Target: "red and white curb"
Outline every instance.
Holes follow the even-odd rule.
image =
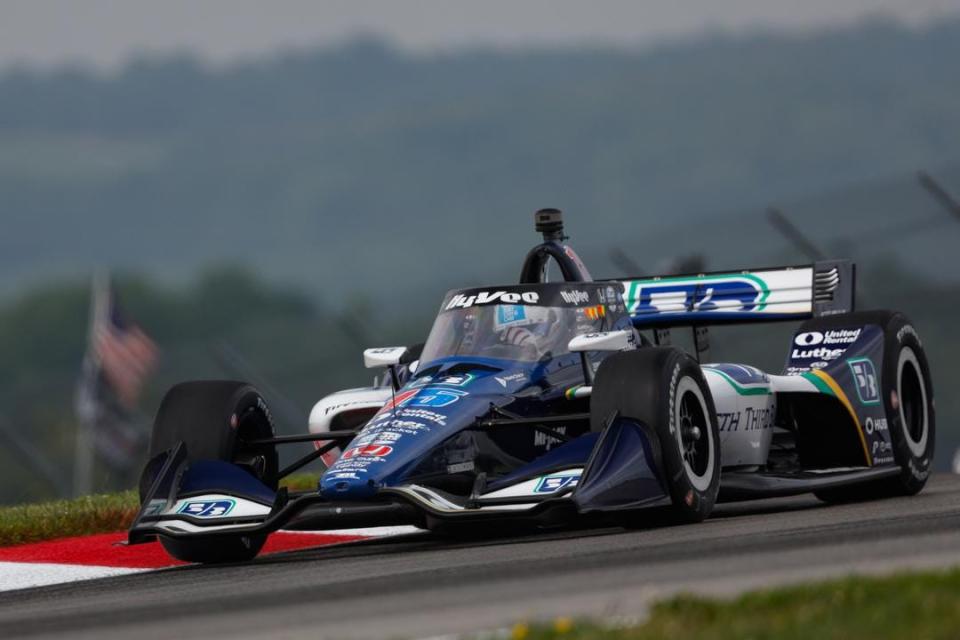
[[[121,545],[126,539],[126,532],[119,532],[71,538],[0,548],[0,591],[6,591],[137,573],[167,568],[185,564],[170,557],[157,542],[131,546]],[[421,531],[414,527],[378,527],[362,529],[350,529],[319,533],[282,531],[271,534],[260,555],[353,542],[361,540],[406,534]]]

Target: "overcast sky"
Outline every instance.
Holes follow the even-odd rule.
[[[476,45],[521,46],[588,42],[640,46],[710,30],[739,31],[757,27],[802,30],[845,25],[872,15],[887,15],[917,26],[946,15],[960,15],[959,0],[473,0],[0,0],[0,68],[21,63],[44,67],[69,62],[112,69],[136,53],[191,51],[215,65],[282,49],[334,44],[358,33],[380,33],[408,50],[434,50]]]

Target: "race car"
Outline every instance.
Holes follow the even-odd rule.
[[[308,434],[278,437],[266,400],[252,385],[228,380],[179,383],[165,395],[154,422],[149,458],[140,482],[142,508],[128,533],[131,545],[158,538],[170,554],[183,561],[207,563],[243,561],[255,557],[269,533],[281,528],[323,530],[405,524],[435,531],[495,531],[503,525],[558,526],[594,516],[637,523],[654,509],[681,523],[707,519],[717,500],[741,500],[812,492],[827,502],[915,494],[923,488],[931,469],[935,432],[934,398],[927,359],[917,330],[901,312],[854,310],[855,266],[839,259],[797,267],[595,281],[565,237],[561,212],[545,208],[534,215],[543,240],[525,256],[518,284],[467,288],[447,292],[424,345],[371,349],[364,352],[365,366],[384,370],[383,384],[335,393],[318,402],[311,413]],[[802,320],[791,339],[783,371],[775,376],[747,364],[705,363],[710,325]],[[316,489],[295,494],[277,486],[280,479],[322,457],[327,464]],[[277,447],[292,442],[315,442],[314,452],[279,469]],[[671,331],[692,330],[692,349],[671,346]]]

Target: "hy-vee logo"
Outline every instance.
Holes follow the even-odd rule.
[[[483,291],[473,295],[468,296],[461,294],[455,295],[446,306],[444,310],[451,310],[457,308],[467,308],[476,305],[484,305],[496,303],[513,304],[524,303],[531,304],[535,304],[539,303],[539,294],[533,291],[523,292],[511,292],[501,291],[491,292]]]
[[[628,310],[633,315],[698,312],[750,312],[756,310],[762,295],[768,293],[762,283],[744,278],[729,278],[731,279],[675,281],[675,280],[630,282],[628,286]]]

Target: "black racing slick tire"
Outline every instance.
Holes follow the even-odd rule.
[[[275,489],[278,481],[278,457],[274,445],[248,446],[243,441],[274,437],[274,430],[270,412],[264,399],[255,388],[245,383],[232,381],[195,381],[178,384],[169,390],[162,402],[154,422],[150,446],[150,459],[140,481],[141,501],[152,483],[157,470],[156,457],[182,441],[186,444],[187,460],[220,460],[230,462],[246,470],[269,487]],[[217,563],[246,561],[256,556],[266,540],[266,536],[242,536],[226,534],[202,539],[174,539],[160,536],[161,544],[171,556],[186,562]]]
[[[884,350],[880,385],[895,462],[900,469],[898,476],[880,481],[816,492],[817,497],[829,504],[916,494],[924,487],[931,471],[935,442],[935,411],[933,386],[928,361],[917,331],[903,313],[891,311],[869,311],[847,314],[809,321],[800,328],[801,332],[856,326],[877,325],[883,329]]]
[[[659,441],[662,461],[661,474],[672,503],[671,510],[677,520],[684,522],[700,522],[710,515],[718,495],[720,478],[720,442],[716,412],[711,394],[698,363],[682,351],[672,348],[646,347],[641,349],[613,354],[604,359],[595,376],[591,401],[591,427],[600,430],[615,411],[619,416],[632,419],[653,428]]]

